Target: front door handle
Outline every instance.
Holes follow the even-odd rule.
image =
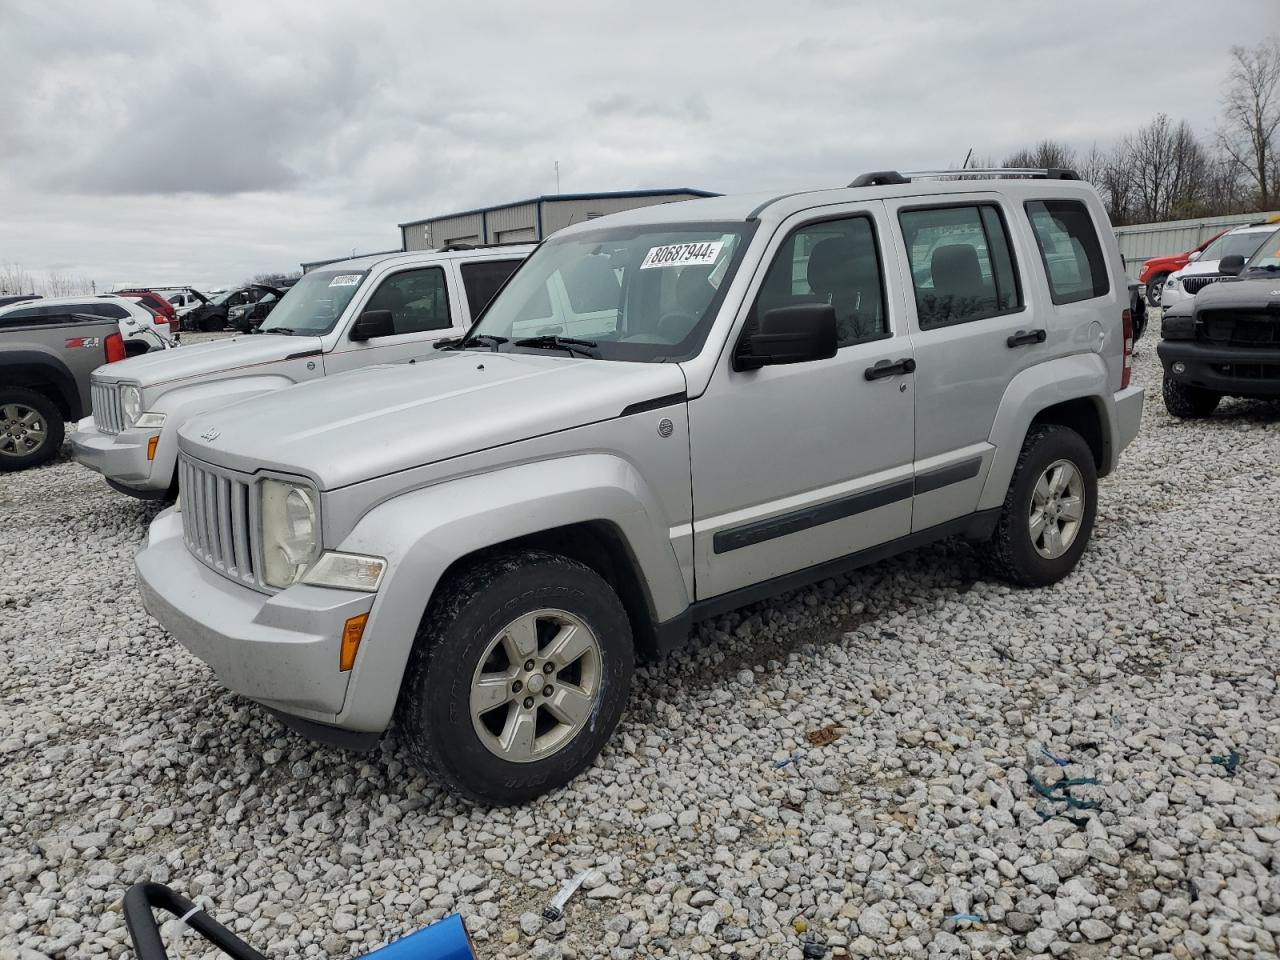
[[[879,361],[872,366],[865,369],[864,374],[866,380],[872,381],[893,376],[911,373],[916,369],[916,361],[912,358],[903,358],[895,361],[886,359]]]
[[[1044,329],[1035,329],[1033,330],[1018,330],[1015,334],[1011,335],[1007,338],[1007,347],[1014,348],[1024,345],[1037,344],[1045,342],[1047,338],[1047,331]]]

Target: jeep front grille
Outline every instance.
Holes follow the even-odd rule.
[[[1181,281],[1184,291],[1189,294],[1194,295],[1209,285],[1223,279],[1223,277],[1214,275],[1205,276],[1200,274],[1199,276],[1184,277]]]
[[[221,574],[249,586],[258,587],[253,538],[256,510],[250,482],[231,473],[213,468],[183,456],[179,459],[179,490],[185,542],[194,557]]]
[[[124,420],[120,400],[119,384],[99,382],[91,379],[91,399],[93,420],[100,431],[109,434],[117,434],[124,429]]]

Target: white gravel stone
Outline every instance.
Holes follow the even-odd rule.
[[[457,910],[473,929],[481,957],[801,957],[803,934],[855,957],[1020,957],[1275,957],[1280,928],[1280,712],[1275,639],[1280,633],[1280,540],[1272,532],[1280,490],[1280,405],[1227,401],[1207,423],[1174,422],[1162,409],[1151,333],[1140,344],[1135,377],[1149,387],[1142,434],[1102,488],[1094,540],[1075,574],[1046,591],[1013,590],[984,578],[970,546],[956,542],[917,552],[701,623],[686,649],[638,671],[628,714],[601,759],[571,785],[520,809],[483,809],[453,800],[408,762],[394,735],[363,756],[303,741],[258,707],[230,693],[141,610],[131,558],[158,506],[124,498],[64,456],[45,468],[0,477],[0,864],[0,958],[131,957],[117,905],[129,883],[146,878],[172,884],[272,957],[351,957]],[[538,916],[558,888],[585,869],[594,871],[555,924]],[[1069,809],[1032,788],[1065,777],[1098,780],[1069,788],[1070,797],[1098,807]],[[835,722],[840,735],[819,747],[806,736]],[[982,925],[943,920],[954,910],[984,917]],[[1234,774],[1210,758],[1240,754]]]

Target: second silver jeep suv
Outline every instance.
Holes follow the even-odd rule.
[[[274,393],[254,405],[194,419],[180,432],[181,503],[155,520],[136,561],[146,608],[231,688],[268,706],[297,728],[327,741],[367,747],[395,720],[404,743],[451,789],[488,803],[518,803],[564,783],[589,766],[620,721],[636,656],[656,656],[687,637],[691,622],[942,537],[961,535],[978,543],[997,574],[1021,586],[1047,586],[1070,573],[1085,550],[1097,510],[1097,478],[1111,471],[1138,429],[1143,391],[1131,383],[1127,288],[1116,243],[1096,193],[1067,171],[1027,171],[984,179],[869,173],[842,190],[695,200],[625,212],[561,230],[524,263],[462,342],[419,364],[372,368]]]

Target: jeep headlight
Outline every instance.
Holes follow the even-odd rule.
[[[125,384],[120,389],[120,401],[122,413],[126,427],[133,427],[141,412],[141,392],[138,386],[130,384]]]
[[[259,485],[263,580],[268,586],[284,588],[295,584],[319,556],[318,496],[311,488],[295,483],[266,478]]]

